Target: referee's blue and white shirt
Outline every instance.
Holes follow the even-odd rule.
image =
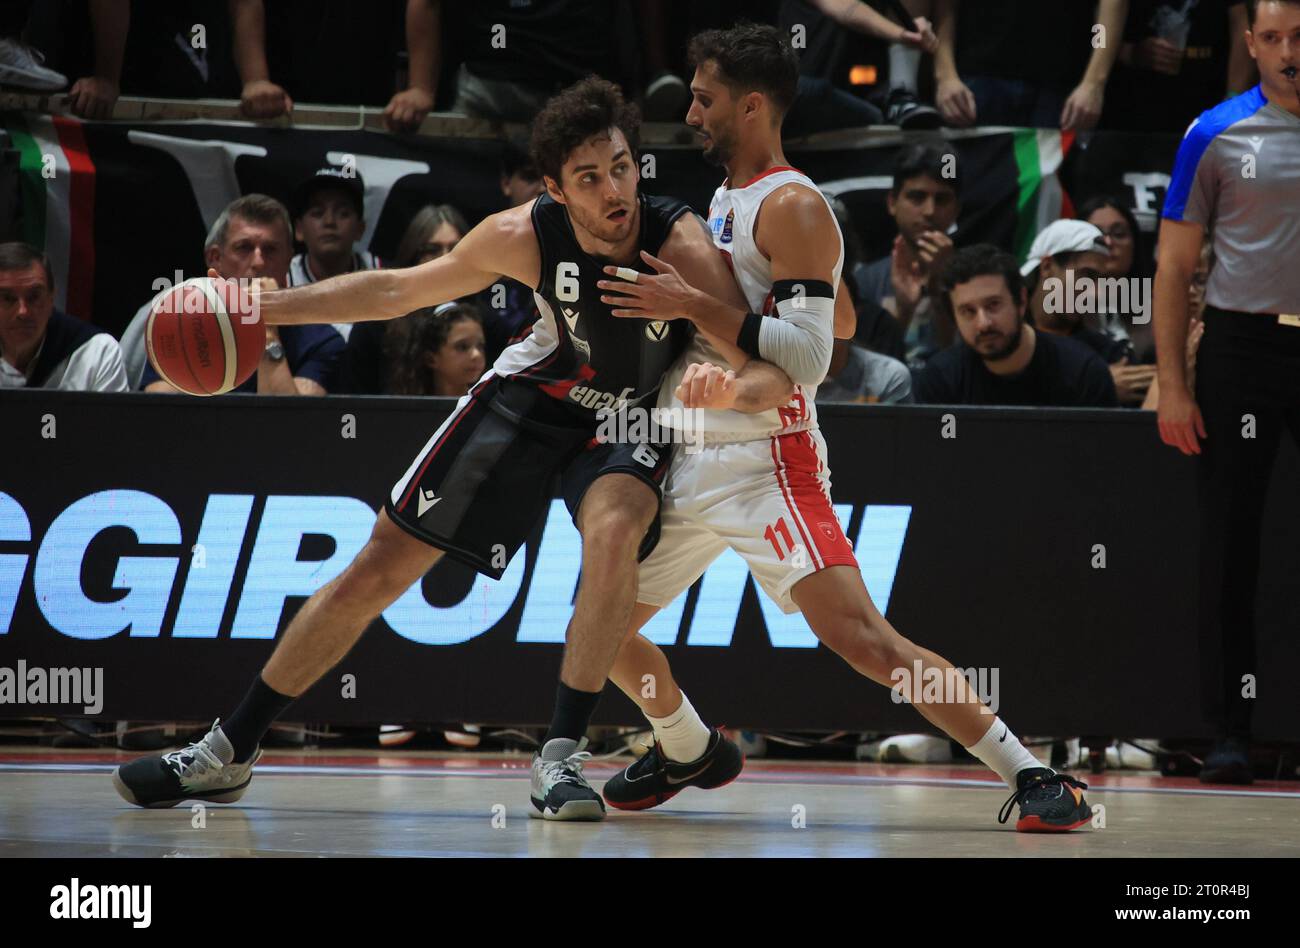
[[[1213,231],[1216,261],[1207,286],[1206,301],[1220,309],[1273,314],[1300,314],[1300,118],[1267,99],[1260,86],[1206,111],[1190,126],[1179,149],[1162,216],[1167,220],[1195,222]]]

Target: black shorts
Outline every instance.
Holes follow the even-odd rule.
[[[671,444],[615,444],[596,441],[596,424],[577,417],[534,386],[491,375],[479,381],[439,427],[392,490],[384,508],[392,520],[406,531],[492,579],[500,579],[509,563],[551,503],[556,479],[574,522],[584,493],[598,477],[612,473],[632,474],[647,484],[662,501],[662,485],[671,457]],[[639,549],[639,561],[649,555],[659,538],[658,512]]]

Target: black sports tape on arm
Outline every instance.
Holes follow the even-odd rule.
[[[737,346],[748,355],[755,358],[760,358],[759,347],[759,331],[763,317],[757,313],[746,313],[736,341]]]
[[[774,302],[778,304],[799,297],[820,297],[833,300],[835,296],[834,290],[830,283],[820,280],[808,279],[806,280],[782,280],[774,282],[772,292]]]

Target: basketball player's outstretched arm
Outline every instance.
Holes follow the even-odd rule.
[[[531,222],[531,203],[487,217],[467,234],[449,254],[416,267],[402,269],[359,271],[300,287],[262,293],[258,301],[264,322],[273,325],[327,323],[351,323],[395,318],[425,307],[478,293],[503,275],[535,287],[540,277],[540,253]]]

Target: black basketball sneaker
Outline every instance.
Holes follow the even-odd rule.
[[[999,822],[1004,823],[1009,819],[1013,806],[1020,805],[1020,816],[1015,827],[1019,832],[1065,832],[1081,827],[1091,821],[1092,813],[1081,791],[1088,786],[1066,774],[1054,772],[1047,767],[1022,769],[1017,775],[1018,788],[1004,804],[999,814]]]
[[[117,768],[112,775],[114,787],[127,802],[146,808],[171,808],[184,800],[223,803],[233,803],[241,798],[251,782],[251,770],[261,755],[260,748],[244,763],[233,763],[234,750],[217,721],[202,740],[166,755],[139,758]]]
[[[714,789],[731,782],[742,772],[745,758],[739,747],[714,727],[705,752],[695,761],[683,763],[668,760],[657,742],[641,757],[607,782],[602,790],[608,805],[625,810],[643,810],[662,804],[676,795],[684,788],[692,786],[704,789]]]

